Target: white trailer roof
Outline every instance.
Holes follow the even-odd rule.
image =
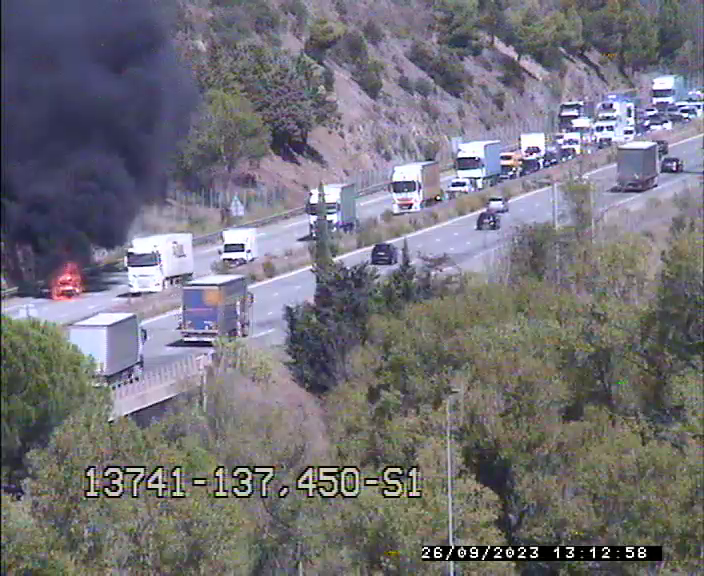
[[[75,323],[73,326],[108,326],[116,324],[136,315],[132,313],[99,313],[94,316]]]
[[[235,279],[245,278],[243,275],[210,275],[193,280],[188,283],[187,286],[197,286],[218,285],[227,283]]]
[[[619,149],[633,149],[640,150],[647,149],[653,146],[658,145],[654,142],[650,141],[637,141],[635,142],[630,142],[619,146]]]

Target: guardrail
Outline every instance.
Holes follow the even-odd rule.
[[[204,375],[207,368],[212,364],[214,351],[211,350],[202,354],[188,356],[166,365],[158,369],[146,372],[141,379],[133,383],[114,387],[112,391],[114,408],[111,419],[130,414],[172,398],[185,391],[189,380]]]
[[[243,223],[250,227],[260,227],[278,221],[282,221],[302,214],[306,211],[304,206],[298,208],[275,214],[256,220]],[[220,230],[215,232],[195,237],[193,241],[194,246],[202,246],[217,242],[223,230]],[[358,197],[370,195],[384,189],[389,183],[388,179],[385,181],[365,187],[358,192]],[[17,295],[18,288],[9,288],[2,291],[2,300]],[[121,259],[105,262],[98,266],[88,268],[87,271],[99,270],[107,266],[119,263]],[[513,144],[502,147],[502,151],[507,151],[517,149],[518,143]],[[441,166],[442,173],[452,169],[453,163],[448,163]],[[675,130],[670,132],[659,136],[669,141],[671,136],[675,136]]]

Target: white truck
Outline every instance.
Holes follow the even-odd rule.
[[[569,130],[572,126],[572,121],[582,115],[585,105],[584,101],[568,101],[561,103],[558,114],[559,130]]]
[[[653,79],[652,84],[652,104],[659,109],[666,108],[671,105],[675,105],[677,101],[686,99],[688,93],[686,87],[685,79],[681,76],[677,75],[665,75]]]
[[[391,178],[390,189],[392,196],[392,214],[397,214],[420,211],[423,207],[443,200],[445,195],[441,188],[440,177],[440,168],[437,161],[426,161],[413,163],[394,167]]]
[[[658,178],[658,146],[656,142],[648,141],[635,141],[621,145],[617,150],[617,184],[619,189],[625,191],[644,191],[657,186]]]
[[[582,154],[581,135],[579,132],[566,132],[561,146],[563,150],[567,150],[570,151],[572,156],[577,156]]]
[[[542,168],[547,145],[547,142],[545,133],[526,133],[520,135],[519,140],[521,154],[523,159],[535,159],[539,161]]]
[[[254,260],[258,257],[257,241],[257,228],[233,228],[222,231],[222,240],[223,244],[219,252],[222,262],[229,265],[236,266],[242,264],[246,264]]]
[[[613,120],[600,120],[595,123],[593,128],[596,142],[599,148],[609,147],[616,139],[616,122]]]
[[[153,293],[162,291],[170,286],[181,284],[191,279],[194,272],[193,237],[191,233],[169,233],[133,239],[125,257],[130,293],[135,294],[148,292]]]
[[[84,355],[92,357],[95,363],[95,381],[97,385],[120,385],[138,380],[142,376],[144,366],[143,345],[147,338],[146,330],[140,327],[137,316],[132,313],[100,313],[69,326],[68,333],[69,341],[80,349]]]
[[[456,170],[458,178],[466,178],[472,181],[477,189],[483,189],[496,185],[499,181],[501,173],[501,143],[497,140],[477,141],[459,144],[456,160]]]
[[[351,183],[324,184],[323,189],[326,204],[325,211],[328,226],[330,230],[338,230],[346,232],[353,231],[357,226],[356,200],[357,194],[355,185]],[[306,208],[309,220],[309,235],[314,238],[316,234],[318,217],[319,189],[310,190]]]

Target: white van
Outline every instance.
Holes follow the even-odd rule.
[[[257,228],[234,228],[222,231],[222,237],[223,245],[219,252],[223,262],[233,265],[237,265],[249,263],[258,257],[257,242]]]

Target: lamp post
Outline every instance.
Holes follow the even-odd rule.
[[[448,538],[450,547],[454,545],[453,512],[452,487],[451,447],[451,400],[453,395],[459,392],[456,388],[451,388],[446,401],[446,438],[447,460],[447,484],[448,506]],[[449,559],[449,575],[454,576],[454,561]]]

